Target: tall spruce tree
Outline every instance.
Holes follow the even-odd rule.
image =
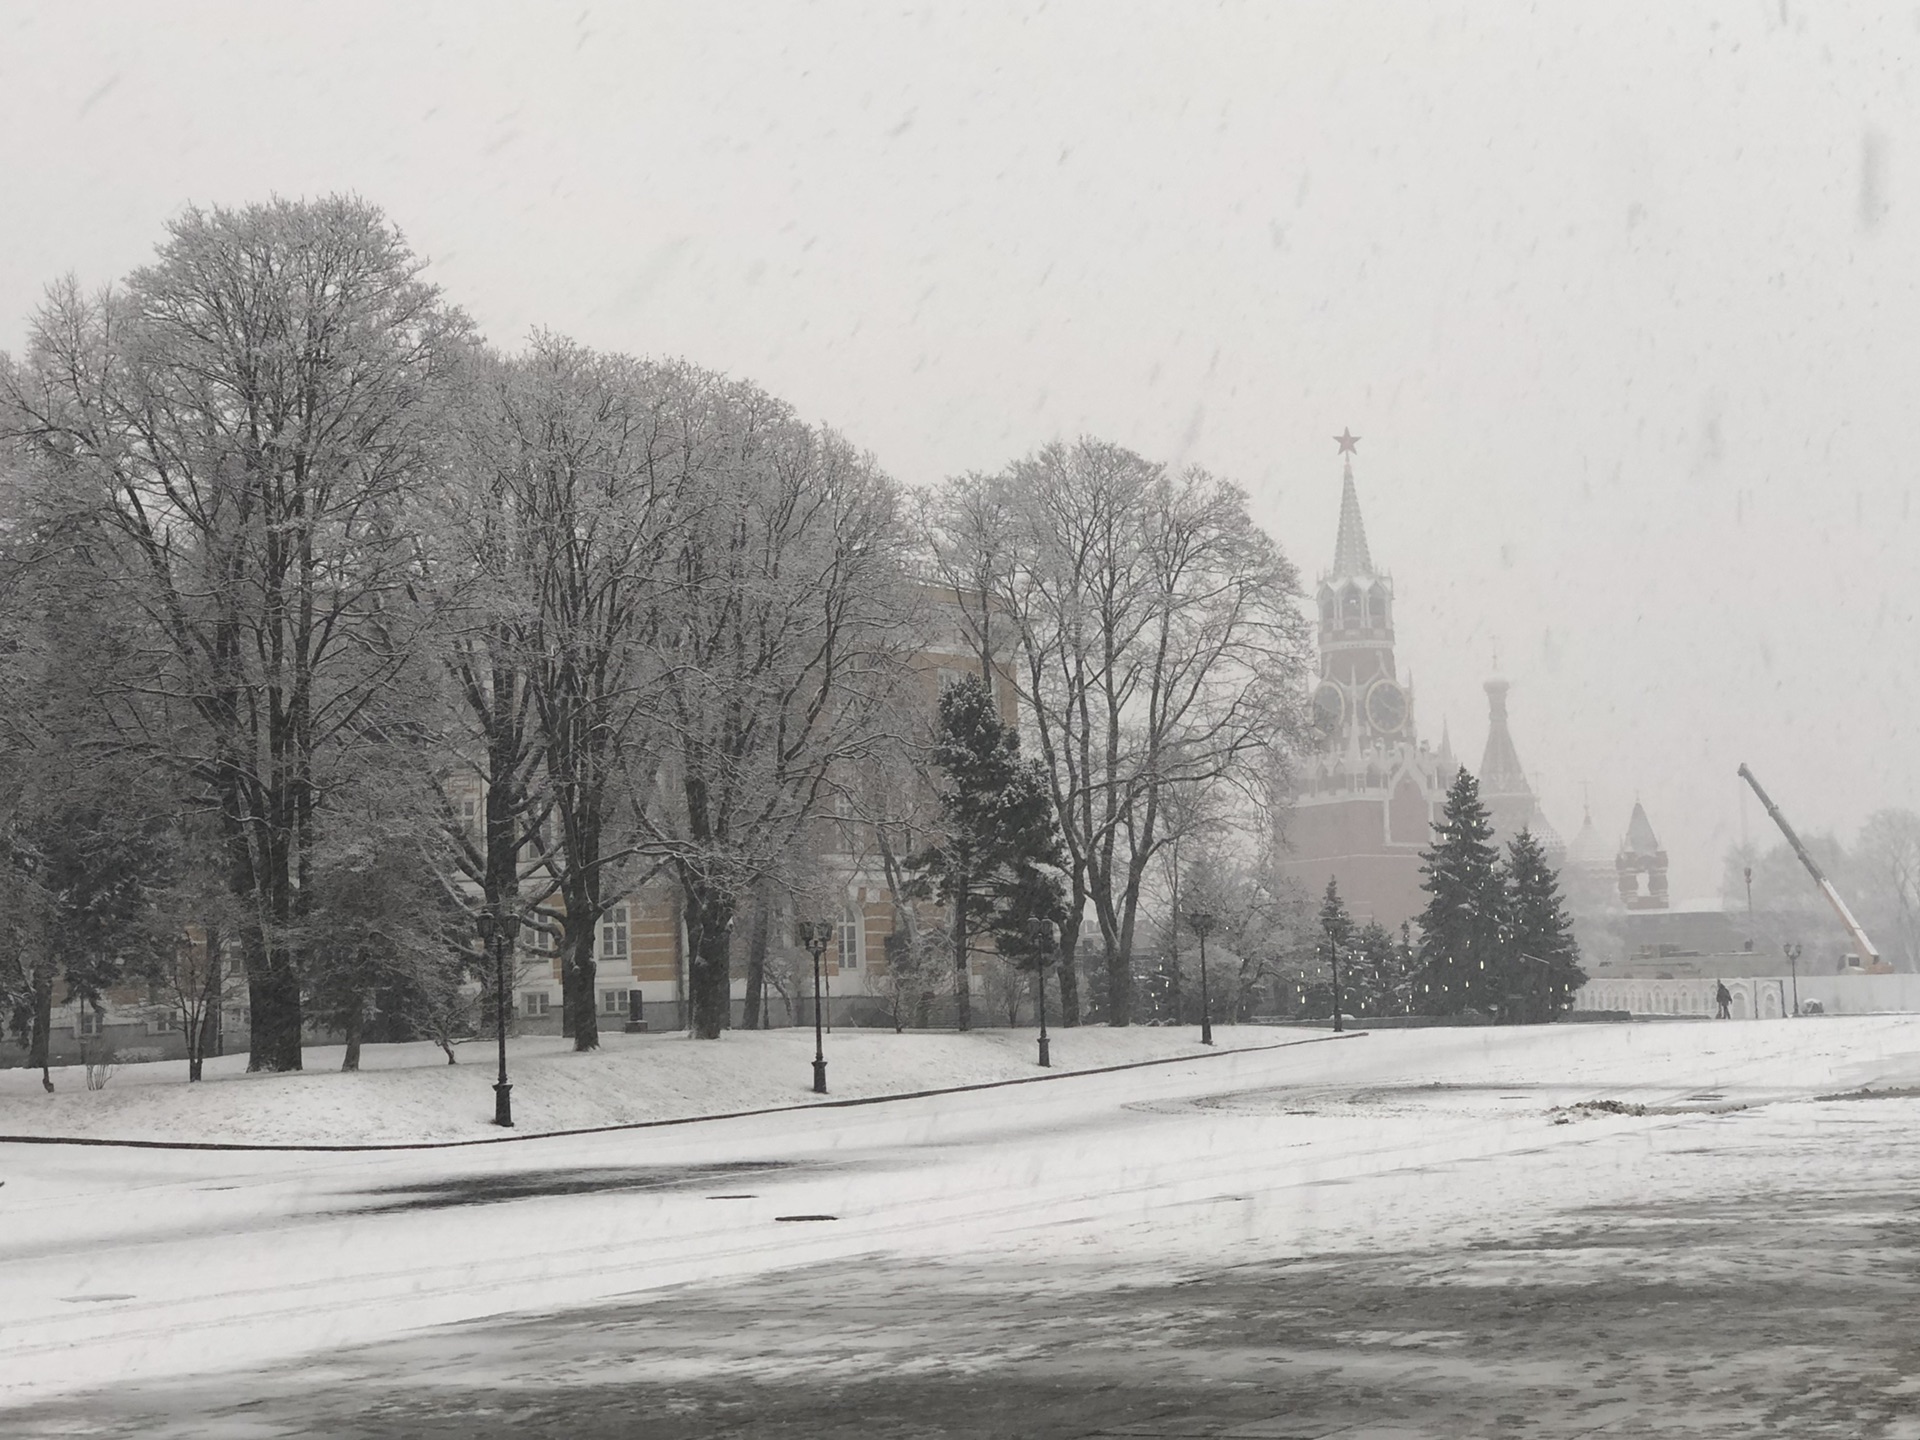
[[[1334,1014],[1353,1008],[1356,992],[1353,987],[1358,948],[1355,942],[1356,927],[1339,893],[1336,880],[1330,877],[1324,895],[1320,913],[1320,936],[1316,946],[1317,958],[1327,969],[1332,986],[1330,1005]]]
[[[1402,982],[1402,957],[1391,933],[1376,921],[1370,921],[1359,930],[1353,949],[1354,959],[1351,966],[1353,1006],[1356,1015],[1381,1016],[1403,1013],[1398,998]]]
[[[1452,1016],[1471,1009],[1492,1013],[1499,1007],[1505,958],[1506,892],[1492,829],[1475,777],[1463,767],[1449,790],[1432,847],[1422,852],[1424,888],[1431,896],[1419,920],[1422,931],[1419,953],[1422,970],[1415,999],[1420,1013]]]
[[[987,931],[1018,952],[1025,920],[1059,920],[1059,884],[1046,871],[1058,868],[1062,859],[1046,772],[1040,762],[1022,760],[1018,730],[1000,719],[987,684],[970,674],[948,687],[941,697],[933,759],[948,781],[941,797],[943,839],[912,857],[908,863],[923,887],[949,908],[950,940],[959,1028],[969,1028],[971,1015],[968,961],[975,933]]]
[[[1565,911],[1557,874],[1548,863],[1539,840],[1525,828],[1509,843],[1507,871],[1508,948],[1510,953],[1509,991],[1522,997],[1516,1018],[1527,1023],[1540,1023],[1554,1018],[1571,1006],[1573,994],[1587,981],[1572,932],[1572,920]]]

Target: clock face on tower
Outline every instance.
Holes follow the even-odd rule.
[[[1345,713],[1345,701],[1340,687],[1334,683],[1322,681],[1314,693],[1312,703],[1312,722],[1315,732],[1323,740],[1337,734],[1340,729]]]
[[[1402,688],[1392,681],[1383,679],[1375,683],[1367,693],[1365,709],[1369,724],[1376,732],[1389,735],[1398,733],[1406,723],[1408,712],[1407,698]]]

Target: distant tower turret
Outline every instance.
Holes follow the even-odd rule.
[[[1568,847],[1561,875],[1563,890],[1571,908],[1578,914],[1610,911],[1616,908],[1617,877],[1612,849],[1592,821],[1590,805],[1583,809],[1583,820],[1579,831]]]
[[[1505,844],[1526,827],[1542,845],[1550,864],[1558,871],[1566,857],[1566,846],[1545,816],[1523,770],[1508,725],[1507,697],[1510,687],[1508,680],[1496,676],[1484,682],[1489,704],[1489,732],[1477,780],[1499,843]]]
[[[1616,857],[1615,864],[1621,900],[1629,910],[1664,910],[1668,908],[1668,855],[1660,845],[1641,803],[1635,801],[1626,836]]]

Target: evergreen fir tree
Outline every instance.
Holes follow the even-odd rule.
[[[920,888],[948,907],[959,1028],[969,1028],[971,1007],[967,965],[977,932],[987,931],[1014,963],[1038,964],[1040,957],[1032,951],[1028,922],[1035,919],[1061,920],[1060,885],[1050,871],[1058,868],[1061,856],[1047,777],[1040,762],[1022,759],[1018,730],[1000,720],[988,685],[970,674],[947,688],[941,697],[933,760],[948,782],[941,796],[943,840],[908,859],[908,869],[917,875]]]
[[[1509,987],[1523,997],[1519,1018],[1530,1024],[1551,1020],[1571,1006],[1573,995],[1586,980],[1560,890],[1558,876],[1548,863],[1539,840],[1525,829],[1509,845],[1507,872],[1508,944],[1515,973],[1509,976]]]
[[[1403,1013],[1397,994],[1401,987],[1403,967],[1399,949],[1392,935],[1376,921],[1370,921],[1358,932],[1352,965],[1354,1001],[1352,1007],[1357,1015],[1382,1016]]]
[[[1329,877],[1320,912],[1320,937],[1316,946],[1317,957],[1327,970],[1334,991],[1330,997],[1330,1009],[1334,1013],[1355,1011],[1354,970],[1357,953],[1355,942],[1356,928],[1339,894],[1336,880]]]
[[[1462,767],[1448,793],[1433,845],[1422,853],[1424,888],[1431,896],[1421,916],[1420,973],[1415,996],[1416,1009],[1425,1014],[1452,1016],[1473,1008],[1491,1014],[1499,1008],[1503,973],[1506,892],[1492,828],[1473,775]]]

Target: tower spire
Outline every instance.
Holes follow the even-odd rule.
[[[1349,457],[1344,463],[1342,500],[1333,569],[1334,578],[1346,578],[1374,575],[1352,469],[1352,461]]]
[[[1497,676],[1486,681],[1484,686],[1489,702],[1489,733],[1478,777],[1484,794],[1491,796],[1531,796],[1531,790],[1519,760],[1508,726],[1507,703],[1508,682]]]

